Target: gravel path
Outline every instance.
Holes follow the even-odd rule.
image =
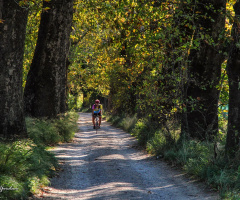
[[[181,172],[171,169],[171,167],[165,163],[155,159],[142,150],[138,149],[136,140],[132,136],[125,132],[112,126],[108,123],[104,121],[101,128],[97,133],[92,127],[91,118],[91,114],[80,113],[79,124],[79,131],[75,136],[74,143],[62,144],[52,150],[60,160],[63,171],[60,172],[58,177],[51,179],[51,186],[46,188],[41,199],[69,199],[90,200],[97,199],[116,200],[121,199],[128,200],[132,199],[155,200],[207,200],[218,199],[215,194],[208,191],[203,185],[187,179]]]

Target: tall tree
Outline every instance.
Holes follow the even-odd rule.
[[[67,68],[66,64],[70,43],[70,37],[73,12],[73,0],[52,0],[50,1],[43,1],[43,11],[41,15],[41,20],[39,30],[38,39],[33,60],[28,75],[24,95],[25,108],[26,114],[35,117],[50,117],[48,118],[56,117],[58,114],[66,111],[66,94]]]
[[[239,125],[240,117],[240,45],[240,2],[239,0],[235,3],[234,7],[235,15],[235,19],[232,30],[232,42],[230,47],[229,57],[227,65],[227,70],[229,81],[229,102],[228,125],[228,129],[226,145],[226,150],[228,155],[233,156],[235,155],[236,150],[240,149],[239,148],[240,136],[240,123]]]
[[[11,139],[17,136],[24,136],[26,133],[25,123],[23,111],[23,97],[22,78],[22,74],[25,36],[27,20],[28,13],[27,9],[19,6],[18,1],[14,0],[1,0],[0,3],[0,103],[0,136]]]
[[[187,123],[182,124],[189,127],[185,127],[181,130],[188,130],[189,137],[197,138],[201,140],[211,139],[218,133],[218,110],[219,90],[215,87],[219,84],[221,72],[221,65],[224,60],[222,54],[219,53],[221,49],[220,40],[220,35],[224,32],[225,24],[225,20],[226,0],[198,0],[193,6],[193,25],[195,29],[193,32],[193,39],[192,48],[190,52],[189,59],[190,63],[188,69],[188,83],[186,88],[187,102]]]

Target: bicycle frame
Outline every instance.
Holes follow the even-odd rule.
[[[97,134],[97,130],[99,127],[99,117],[100,116],[96,115],[94,121],[95,119],[95,126],[96,132]]]

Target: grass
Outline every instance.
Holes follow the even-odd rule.
[[[10,199],[25,199],[32,193],[37,193],[43,185],[45,185],[49,183],[48,177],[53,176],[54,171],[57,167],[57,161],[54,156],[54,155],[45,150],[44,146],[37,146],[32,140],[28,139],[6,144],[0,144],[0,148],[2,153],[0,160],[0,175],[1,173],[0,181],[0,185],[5,188],[13,188],[16,190],[4,190],[1,194],[1,198]]]
[[[179,140],[179,128],[173,123],[169,125],[171,135],[175,142],[170,144],[166,138],[166,130],[155,123],[145,119],[137,119],[136,114],[132,117],[124,115],[118,116],[114,115],[107,118],[112,124],[125,130],[135,136],[138,140],[139,144],[145,146],[148,152],[156,156],[164,159],[164,160],[181,168],[187,173],[204,182],[214,189],[219,192],[222,199],[233,200],[240,200],[240,153],[233,161],[225,157],[224,149],[225,143],[225,136],[224,132],[226,129],[226,122],[222,122],[223,126],[220,126],[219,142],[202,142],[194,140]]]
[[[137,121],[137,116],[135,115],[131,117],[126,115],[122,115],[118,116],[114,115],[113,116],[109,115],[103,116],[114,125],[118,127],[123,129],[124,130],[129,132],[134,128]]]
[[[39,193],[42,187],[49,184],[49,178],[53,176],[58,168],[58,162],[54,155],[47,150],[48,147],[55,145],[60,142],[67,142],[71,141],[76,130],[76,122],[78,115],[70,112],[69,114],[62,116],[55,120],[48,120],[27,118],[26,122],[29,138],[13,142],[0,142],[0,149],[1,154],[0,159],[0,186],[4,188],[0,195],[0,199],[27,199],[31,194]]]
[[[57,119],[48,120],[44,119],[40,119],[28,118],[26,120],[28,135],[36,144],[43,145],[51,146],[61,142],[70,142],[72,139],[77,128],[76,121],[78,117],[78,114],[74,113],[68,113],[68,114],[61,116]]]

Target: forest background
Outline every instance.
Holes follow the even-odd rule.
[[[2,50],[0,90],[2,103],[0,107],[1,133],[3,138],[14,139],[28,136],[25,121],[26,116],[43,119],[59,119],[60,114],[70,110],[89,108],[96,98],[100,99],[112,122],[126,129],[138,138],[140,144],[146,147],[148,151],[177,165],[181,165],[187,172],[205,181],[214,188],[220,191],[224,198],[238,199],[240,182],[239,152],[240,126],[240,93],[239,89],[240,79],[240,42],[239,38],[240,28],[240,2],[235,0],[197,0],[193,1],[189,0],[154,0],[150,1],[140,0],[100,0],[64,0],[60,2],[56,0],[32,0],[16,1],[0,4],[0,22],[1,38],[0,45]],[[10,25],[15,28],[5,28]]]

